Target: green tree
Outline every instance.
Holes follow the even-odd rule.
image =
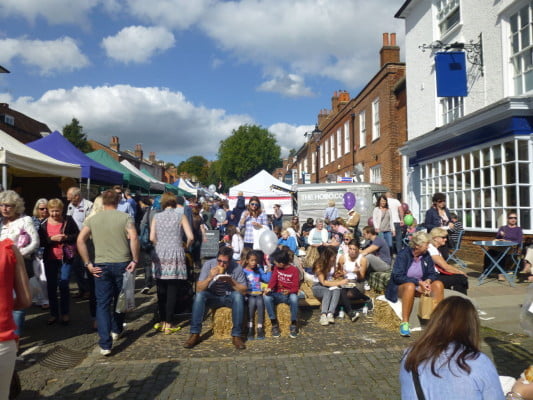
[[[205,184],[207,181],[208,174],[209,164],[208,160],[201,156],[192,156],[186,160],[181,162],[177,167],[178,173],[186,172],[190,175],[193,175],[197,177],[198,181]]]
[[[208,184],[213,184],[217,185],[219,181],[219,180],[223,180],[221,172],[221,164],[220,160],[216,160],[212,162],[211,162],[209,166],[206,185],[210,185]]]
[[[82,127],[77,119],[73,118],[70,124],[65,125],[62,131],[64,137],[68,139],[71,143],[84,153],[90,152],[93,150],[87,140],[87,136],[84,132]]]
[[[221,176],[226,188],[251,177],[263,169],[267,171],[271,171],[283,164],[280,158],[281,150],[273,134],[266,129],[256,125],[244,125],[233,131],[231,136],[226,139],[221,141],[218,154],[220,165]]]

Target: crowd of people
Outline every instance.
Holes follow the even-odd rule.
[[[183,346],[192,349],[200,342],[205,308],[229,307],[232,311],[232,344],[239,350],[247,348],[244,340],[265,339],[265,316],[271,320],[271,336],[280,337],[281,330],[275,306],[281,303],[288,304],[290,312],[289,337],[298,337],[298,306],[302,281],[308,282],[314,295],[321,303],[318,323],[324,326],[335,323],[336,318],[348,318],[354,322],[373,308],[373,300],[365,293],[370,290],[369,279],[371,273],[391,273],[384,295],[392,302],[401,299],[402,315],[399,329],[401,336],[410,336],[409,320],[415,297],[430,296],[437,307],[425,335],[429,338],[436,334],[435,321],[447,318],[448,310],[467,300],[443,300],[445,287],[467,296],[468,281],[464,270],[446,261],[448,252],[462,226],[457,217],[446,208],[444,194],[436,193],[423,223],[417,229],[415,223],[404,224],[406,211],[392,193],[388,192],[377,199],[370,223],[360,229],[361,216],[355,209],[349,210],[347,219],[340,217],[334,201],[328,203],[322,218],[308,218],[301,226],[299,216],[285,217],[277,203],[269,216],[263,209],[260,199],[252,195],[247,202],[241,192],[233,209],[225,201],[189,199],[167,192],[155,198],[131,196],[130,190],[117,186],[103,192],[92,201],[84,198],[79,187],[68,188],[65,199],[38,199],[31,215],[25,214],[24,200],[14,190],[0,192],[0,271],[9,284],[1,293],[0,314],[0,387],[12,371],[17,338],[22,335],[26,307],[33,303],[50,313],[47,324],[70,324],[70,280],[75,279],[79,296],[88,299],[91,322],[99,337],[99,351],[104,357],[112,354],[113,344],[122,336],[124,313],[117,310],[117,301],[123,289],[124,275],[140,267],[144,272],[145,285],[141,292],[148,295],[155,284],[157,297],[157,321],[153,328],[169,336],[181,329],[176,319],[176,310],[188,311],[191,315],[190,334]],[[467,346],[469,352],[459,354],[454,339],[461,329],[457,327],[436,351],[415,343],[402,363],[402,380],[429,358],[434,366],[420,373],[424,381],[428,374],[437,375],[435,363],[441,368],[440,358],[457,359],[458,371],[469,371],[467,360],[479,358],[476,331],[463,333],[471,338],[460,346]],[[220,239],[218,252],[214,260],[201,260],[201,249],[208,231],[217,229]],[[497,237],[522,241],[522,233],[516,224],[516,213],[509,212],[509,225],[499,228]],[[262,248],[261,237],[265,231],[275,232],[278,246],[274,249]],[[472,315],[464,311],[456,318],[472,319]],[[526,256],[525,271],[532,264]]]

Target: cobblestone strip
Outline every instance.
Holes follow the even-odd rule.
[[[148,361],[96,362],[91,365],[82,365],[63,374],[60,380],[50,383],[41,394],[47,399],[227,399],[307,399],[311,398],[324,399],[328,398],[343,399],[399,399],[398,368],[402,350],[398,345],[387,349],[357,349],[341,352],[321,352],[317,354],[288,354],[280,356],[257,355],[237,357],[203,358],[182,360],[174,359],[159,359]]]

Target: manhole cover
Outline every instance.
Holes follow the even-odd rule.
[[[75,366],[81,362],[85,358],[87,354],[86,352],[75,351],[62,346],[57,346],[48,352],[44,359],[39,363],[46,367],[56,370],[63,370],[71,368]]]

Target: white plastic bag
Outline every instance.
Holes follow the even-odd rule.
[[[135,308],[135,299],[134,295],[135,283],[135,272],[126,271],[123,276],[123,283],[121,291],[119,294],[116,307],[116,313],[123,313],[131,311]]]

